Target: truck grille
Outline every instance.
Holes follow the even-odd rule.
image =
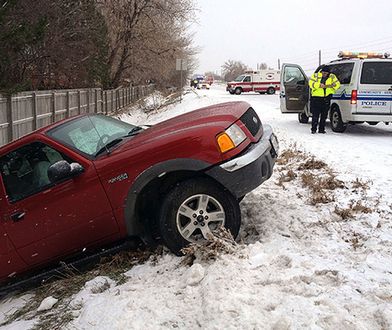
[[[254,110],[253,108],[249,108],[241,117],[240,119],[244,125],[245,125],[252,135],[253,136],[255,136],[258,132],[260,128],[261,124],[261,122],[258,116]]]

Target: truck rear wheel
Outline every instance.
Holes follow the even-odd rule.
[[[330,119],[332,131],[341,133],[345,131],[347,127],[347,124],[343,123],[341,116],[341,114],[339,109],[337,106],[333,106],[330,111]]]
[[[271,94],[269,95],[275,94],[275,88],[271,87],[270,86],[267,90],[267,94]]]
[[[201,243],[209,238],[218,227],[223,226],[229,230],[235,238],[238,234],[241,222],[241,215],[238,201],[232,194],[224,190],[210,180],[203,178],[185,180],[173,188],[166,196],[163,201],[159,218],[159,225],[162,239],[167,247],[174,253],[182,256],[181,249],[192,243]]]
[[[235,94],[238,95],[240,95],[242,93],[242,89],[239,87],[238,86],[235,90]]]

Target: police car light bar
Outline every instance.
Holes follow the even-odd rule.
[[[359,58],[363,59],[368,58],[389,58],[390,54],[388,53],[383,54],[379,53],[369,52],[356,52],[340,51],[338,55],[339,58]]]

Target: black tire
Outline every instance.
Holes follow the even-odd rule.
[[[234,95],[234,91],[230,91],[228,92],[232,95]]]
[[[270,86],[267,90],[267,94],[271,95],[274,94],[275,94],[275,88],[271,87]]]
[[[299,122],[303,124],[307,124],[309,120],[309,117],[304,113],[298,113],[298,118]]]
[[[380,122],[367,122],[369,125],[374,126],[378,124]]]
[[[240,95],[242,92],[242,88],[238,87],[235,89],[235,94],[238,95]]]
[[[212,211],[217,214],[221,211],[218,222],[220,222],[223,214],[224,227],[228,229],[235,238],[238,234],[241,222],[241,214],[238,201],[230,192],[226,191],[214,182],[204,178],[198,178],[196,179],[191,179],[181,182],[170,191],[163,200],[159,217],[159,227],[164,244],[176,255],[182,255],[181,250],[197,238],[202,238],[202,229],[210,232],[210,228],[217,225],[213,222],[208,223],[202,216],[212,215]],[[204,215],[199,214],[200,200],[201,202],[204,196],[208,196]],[[184,238],[189,233],[190,239]],[[181,226],[184,231],[181,234]],[[188,218],[185,213],[190,215]],[[198,219],[201,215],[202,220]],[[189,231],[186,227],[190,227]]]
[[[335,106],[331,108],[330,113],[330,117],[331,127],[332,131],[341,133],[345,131],[347,127],[347,124],[343,123],[341,116],[341,114],[339,108],[336,106]]]

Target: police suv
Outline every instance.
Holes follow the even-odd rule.
[[[383,122],[388,125],[392,120],[392,60],[388,54],[341,52],[338,60],[327,63],[331,70],[339,79],[341,86],[332,97],[329,115],[332,131],[337,132],[344,132],[348,124],[368,122],[371,126]],[[307,123],[310,116],[308,78],[300,66],[293,64],[283,64],[281,75],[280,109],[282,113],[298,113],[299,123]]]

